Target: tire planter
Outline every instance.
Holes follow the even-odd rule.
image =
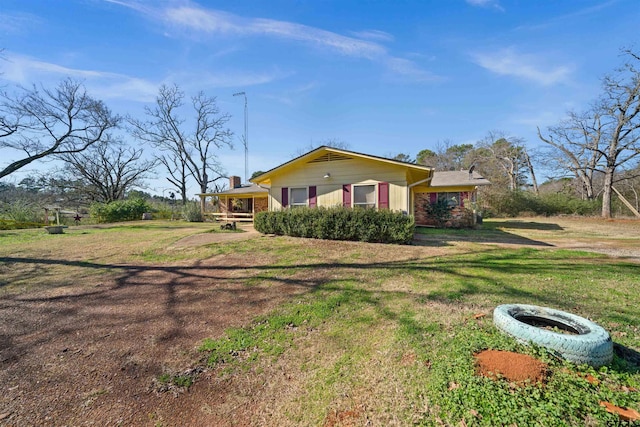
[[[613,343],[607,331],[597,324],[579,316],[550,308],[531,305],[515,304],[506,304],[495,307],[493,315],[494,324],[498,329],[525,344],[533,343],[548,349],[553,353],[571,362],[578,364],[587,364],[596,367],[608,364],[613,360]],[[559,333],[543,328],[554,327],[574,334]]]

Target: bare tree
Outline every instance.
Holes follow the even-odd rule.
[[[538,127],[538,136],[545,143],[553,148],[547,155],[550,160],[560,166],[560,170],[570,171],[582,184],[585,192],[586,199],[590,200],[594,198],[596,193],[594,186],[594,174],[598,168],[602,155],[599,148],[603,143],[603,127],[600,114],[592,110],[593,114],[569,112],[567,118],[558,125],[549,127],[545,137]]]
[[[509,190],[514,191],[518,189],[525,181],[526,172],[529,166],[526,159],[526,151],[523,138],[508,136],[503,131],[491,131],[483,140],[478,143],[478,148],[474,151],[475,162],[479,163],[487,176],[494,184],[504,183],[508,186]]]
[[[579,116],[571,113],[568,120],[553,128],[549,128],[549,136],[543,137],[539,131],[541,140],[557,149],[564,157],[567,168],[575,173],[583,182],[593,198],[593,183],[594,173],[599,172],[603,173],[602,217],[611,218],[611,201],[614,183],[623,178],[616,175],[619,170],[636,166],[640,155],[640,71],[633,65],[640,60],[639,56],[629,50],[622,51],[629,59],[611,75],[606,76],[603,80],[603,94],[591,108]]]
[[[345,150],[349,150],[349,145],[348,143],[337,138],[327,138],[329,139],[322,140],[315,143],[311,142],[305,146],[298,149],[290,156],[293,158],[301,156],[322,146]]]
[[[188,199],[186,192],[188,178],[193,177],[200,188],[200,193],[206,193],[210,184],[225,176],[216,158],[215,150],[225,146],[232,147],[232,131],[225,127],[231,116],[220,112],[217,106],[215,97],[207,97],[202,91],[191,99],[195,116],[190,130],[186,120],[180,117],[179,112],[184,105],[184,94],[177,85],[170,86],[162,85],[154,108],[146,107],[145,112],[148,120],[140,120],[129,117],[128,122],[135,137],[151,143],[163,153],[160,160],[170,175],[167,179],[180,190],[184,205]]]
[[[13,162],[0,171],[0,179],[35,161],[51,156],[57,156],[82,152],[102,139],[106,131],[117,126],[120,119],[112,114],[103,102],[90,97],[81,83],[70,79],[65,79],[54,90],[34,86],[31,90],[22,89],[20,94],[13,96],[0,94],[0,148],[8,148],[24,153],[21,159]]]
[[[109,202],[123,199],[128,191],[137,186],[141,186],[151,170],[156,166],[156,160],[142,160],[143,150],[126,146],[121,140],[114,140],[108,135],[104,140],[93,145],[88,149],[80,153],[72,153],[66,154],[61,157],[66,163],[65,174],[69,179],[67,181],[81,186],[80,190],[84,191],[91,200],[102,202]]]

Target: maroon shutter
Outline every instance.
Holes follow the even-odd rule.
[[[389,183],[385,182],[380,182],[378,185],[378,209],[389,209]]]
[[[285,208],[288,206],[288,187],[282,187],[282,197],[281,199],[282,203],[282,207]]]
[[[317,203],[316,190],[316,186],[310,186],[308,190],[309,200],[309,207],[313,208],[316,207]]]
[[[346,207],[351,207],[351,186],[350,184],[346,184],[344,185],[343,186],[343,206]]]
[[[463,207],[464,207],[464,200],[469,198],[469,193],[467,192],[461,192],[459,196],[460,198],[460,206]]]
[[[429,201],[430,203],[435,204],[437,201],[437,193],[429,193]]]

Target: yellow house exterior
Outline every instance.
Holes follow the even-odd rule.
[[[275,168],[251,180],[255,184],[269,189],[268,200],[268,210],[277,210],[293,206],[304,205],[312,207],[321,206],[346,206],[351,207],[364,206],[412,213],[413,188],[418,185],[428,183],[433,175],[433,169],[429,167],[323,146]]]
[[[207,196],[217,198],[219,211],[210,214],[224,220],[252,220],[254,213],[264,210],[274,211],[297,206],[318,207],[330,207],[337,206],[388,209],[414,216],[417,224],[429,225],[430,221],[425,212],[424,205],[444,197],[452,204],[462,209],[465,202],[474,201],[478,185],[485,185],[490,183],[473,171],[457,171],[437,172],[430,167],[330,147],[322,146],[266,172],[250,180],[251,184],[240,185],[239,178],[232,177],[230,190],[218,193],[200,194],[204,214]],[[244,200],[243,208],[234,207],[234,202]]]

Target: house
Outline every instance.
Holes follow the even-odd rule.
[[[417,224],[431,224],[424,210],[424,204],[444,197],[457,206],[464,206],[465,202],[474,201],[478,186],[490,183],[473,171],[436,172],[430,167],[326,146],[322,146],[274,168],[250,180],[253,184],[241,186],[237,177],[232,177],[231,188],[225,192],[200,194],[204,205],[207,197],[218,198],[220,210],[217,214],[225,218],[245,214],[247,219],[260,210],[277,210],[299,206],[318,207],[344,206],[395,210],[415,216]]]

